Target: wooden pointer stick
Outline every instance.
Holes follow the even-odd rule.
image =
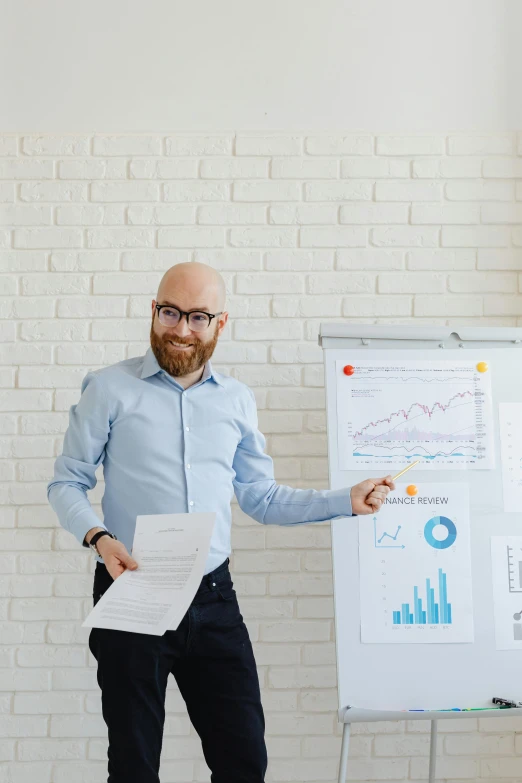
[[[421,461],[417,460],[409,465],[391,479],[394,481],[416,465]]]

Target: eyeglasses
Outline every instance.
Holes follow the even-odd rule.
[[[156,304],[155,308],[158,312],[158,320],[165,326],[170,328],[177,326],[183,316],[185,316],[189,327],[192,331],[202,331],[206,329],[214,318],[222,314],[221,312],[213,314],[202,311],[192,311],[186,312],[170,305],[160,305]]]

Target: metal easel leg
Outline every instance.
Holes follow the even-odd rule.
[[[346,781],[348,757],[349,751],[350,731],[351,723],[343,723],[343,732],[340,763],[338,783],[345,783]]]
[[[429,770],[429,783],[435,783],[436,764],[437,746],[437,721],[432,719],[431,724],[430,749]]]

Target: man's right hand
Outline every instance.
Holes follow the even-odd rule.
[[[124,544],[120,541],[113,539],[109,536],[102,536],[98,540],[96,545],[107,569],[114,580],[126,570],[136,570],[138,566],[137,562],[130,556]],[[89,543],[94,534],[103,528],[95,527],[88,531],[85,542]]]
[[[389,491],[394,490],[395,486],[391,474],[383,478],[367,479],[353,486],[351,490],[352,513],[359,515],[375,513],[379,510],[384,502]]]
[[[102,536],[97,542],[97,547],[108,571],[113,579],[117,579],[125,570],[137,570],[138,564],[129,554],[124,544],[120,541],[112,539],[110,536]]]

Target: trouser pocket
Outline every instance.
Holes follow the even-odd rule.
[[[233,585],[232,579],[229,577],[221,581],[216,581],[212,579],[209,580],[208,585],[211,591],[218,595],[221,600],[226,601],[232,601],[236,598],[236,594]]]

